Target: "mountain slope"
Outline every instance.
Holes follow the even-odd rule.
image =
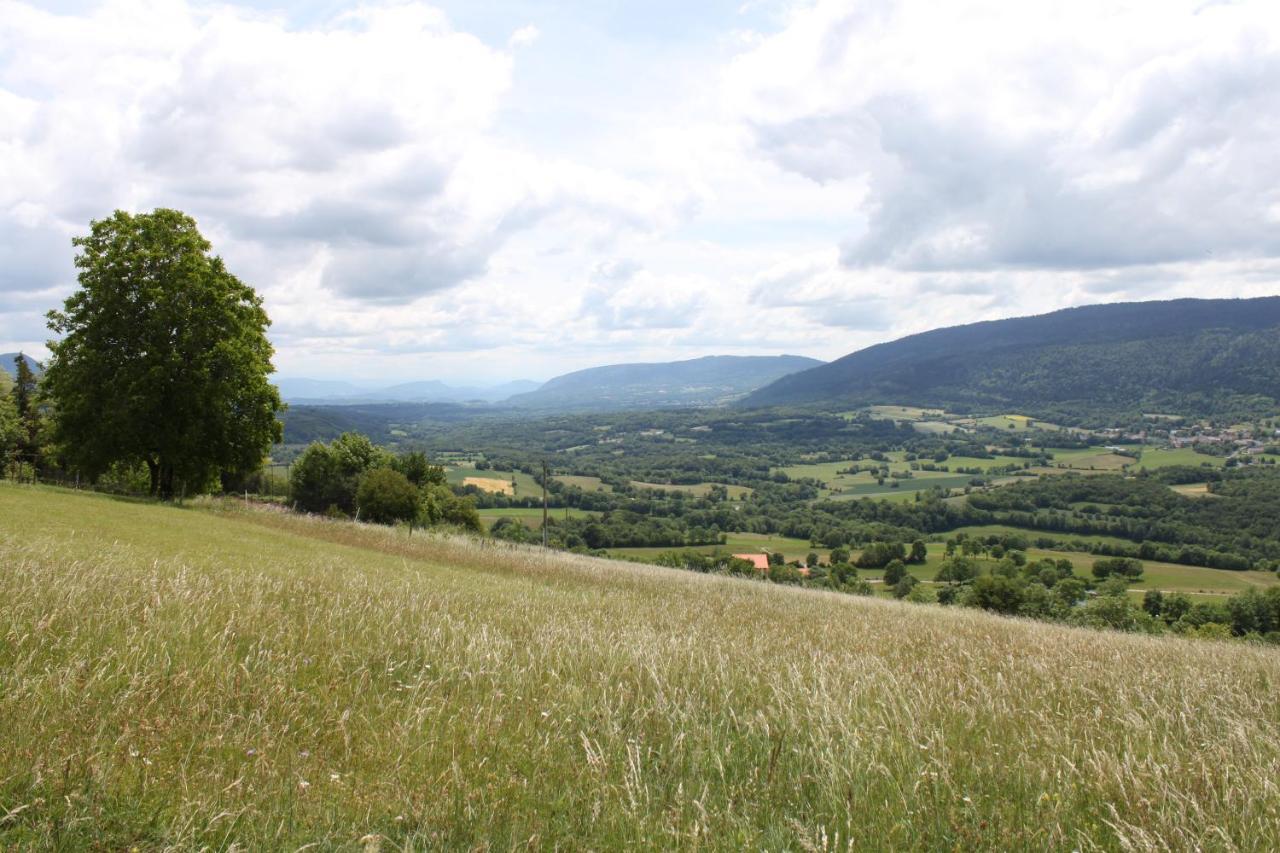
[[[743,406],[892,403],[962,407],[1008,407],[1037,412],[1069,412],[1076,404],[1092,409],[1174,404],[1209,411],[1250,394],[1280,400],[1280,296],[1243,300],[1183,300],[1086,306],[1037,316],[985,322],[930,331],[864,349],[817,368],[782,378],[743,400]]]
[[[514,396],[508,402],[513,405],[530,408],[572,410],[598,410],[676,406],[702,406],[726,403],[786,375],[823,364],[815,359],[781,354],[777,356],[712,356],[677,362],[622,364],[585,369],[551,379],[535,392]]]
[[[15,360],[20,353],[14,352],[0,354],[0,368],[7,372],[11,378],[16,376],[16,364]],[[23,354],[23,357],[31,371],[38,377],[42,375],[43,371],[41,367],[35,359],[28,355]]]

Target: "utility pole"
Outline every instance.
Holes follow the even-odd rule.
[[[543,497],[543,509],[542,544],[545,549],[548,545],[548,506],[547,491],[548,469],[545,459],[543,465],[542,489]]]

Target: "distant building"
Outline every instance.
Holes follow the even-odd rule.
[[[750,562],[758,570],[767,572],[769,568],[769,559],[767,554],[733,554],[732,557]]]

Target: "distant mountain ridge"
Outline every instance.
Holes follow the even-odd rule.
[[[415,381],[384,387],[368,387],[345,381],[287,377],[274,380],[285,402],[299,404],[344,405],[363,405],[384,403],[475,402],[498,403],[516,394],[528,392],[539,387],[541,383],[525,380],[519,380],[488,387],[464,386],[453,386],[438,380]]]
[[[0,354],[0,368],[7,372],[12,377],[16,376],[16,364],[15,359],[21,354],[17,352],[6,353]],[[30,356],[22,354],[28,366],[37,377],[41,376],[43,372],[42,368],[36,360]]]
[[[1071,405],[1129,407],[1181,400],[1211,410],[1215,399],[1256,395],[1280,401],[1280,296],[1251,299],[1179,300],[1083,306],[1036,316],[982,322],[930,331],[860,350],[825,365],[784,377],[742,399],[742,406],[899,404],[962,407],[1005,407],[1018,410],[1069,411]]]
[[[507,402],[513,406],[533,409],[574,411],[721,405],[731,402],[781,377],[823,364],[818,360],[801,356],[781,355],[777,356],[711,356],[675,362],[618,364],[584,369],[553,378],[533,392],[514,396]]]

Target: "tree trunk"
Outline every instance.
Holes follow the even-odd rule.
[[[173,498],[175,491],[174,485],[175,475],[174,467],[172,463],[161,463],[161,470],[160,495],[164,500],[170,500]]]
[[[159,487],[159,463],[147,458],[146,463],[148,467],[149,475],[149,494],[156,497]]]

